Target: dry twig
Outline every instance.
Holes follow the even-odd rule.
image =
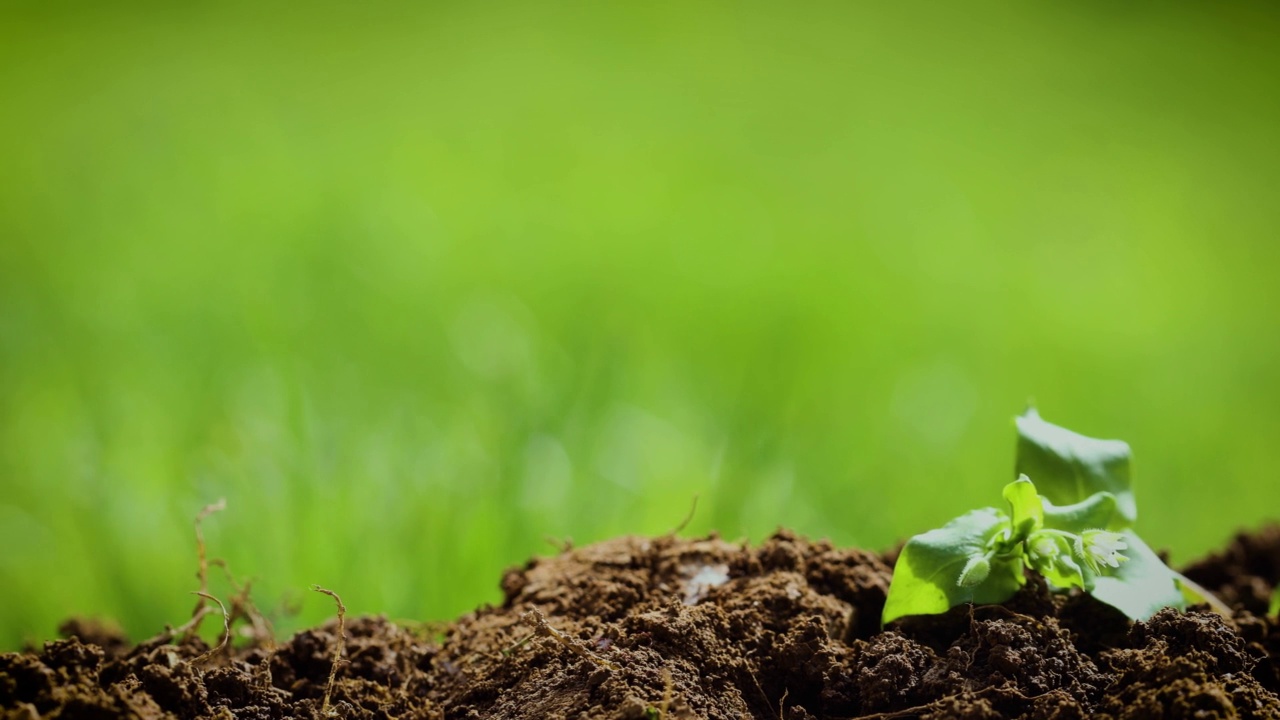
[[[681,522],[667,534],[667,537],[674,537],[684,530],[690,524],[696,513],[699,499],[699,495],[695,494],[692,498],[690,509]]]
[[[521,616],[526,620],[532,619],[535,626],[535,631],[537,635],[553,638],[573,653],[607,669],[614,671],[619,670],[618,666],[594,653],[585,647],[579,642],[550,626],[545,617],[539,609],[535,608]]]
[[[224,630],[220,643],[216,646],[192,660],[192,663],[200,663],[210,658],[218,652],[229,646],[231,633],[231,619],[226,607],[217,597],[205,592],[198,591],[194,593],[217,604],[223,614]]]
[[[194,528],[197,546],[198,564],[197,577],[199,581],[199,589],[195,594],[200,597],[193,611],[192,621],[183,626],[187,634],[192,635],[198,632],[200,624],[206,612],[206,599],[210,599],[208,583],[208,566],[206,544],[202,530],[202,522],[208,516],[226,509],[226,502],[224,498],[201,509],[194,520]]]
[[[223,570],[226,580],[235,593],[229,597],[231,605],[231,623],[234,624],[239,618],[249,621],[248,636],[258,645],[271,649],[275,646],[274,630],[271,623],[251,599],[252,578],[240,584],[232,574],[225,560],[218,558],[210,560],[209,564],[219,567]]]
[[[321,715],[331,715],[330,707],[331,695],[338,667],[345,644],[345,618],[346,608],[340,597],[336,592],[324,588],[318,585],[311,585],[312,590],[329,596],[336,602],[338,615],[338,638],[328,680],[322,702]]]
[[[671,703],[673,699],[674,687],[674,679],[672,674],[669,669],[664,667],[662,671],[662,675],[664,683],[664,688],[663,697],[658,707],[658,718],[662,720],[666,718]]]

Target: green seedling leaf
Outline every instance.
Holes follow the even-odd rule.
[[[1233,616],[1233,610],[1207,589],[1180,573],[1175,573],[1175,578],[1187,606],[1199,604],[1208,604],[1214,612],[1229,618]],[[1276,601],[1273,596],[1273,606]]]
[[[1185,600],[1177,580],[1178,574],[1166,566],[1151,548],[1134,533],[1127,530],[1119,533],[1127,546],[1123,552],[1127,560],[1107,574],[1096,575],[1093,579],[1090,595],[1118,609],[1134,620],[1146,620],[1164,607],[1186,608]]]
[[[1276,617],[1280,617],[1280,584],[1273,591],[1269,604],[1268,615],[1274,618]]]
[[[897,561],[882,618],[883,625],[907,615],[938,614],[964,602],[999,603],[1009,599],[1024,582],[1022,557],[997,555],[990,552],[990,546],[1009,530],[1009,519],[993,507],[970,512],[953,520],[943,527],[912,537],[904,547]]]
[[[1003,493],[1005,500],[1009,503],[1012,528],[1012,540],[1021,541],[1043,526],[1044,522],[1044,509],[1036,487],[1026,475],[1021,475],[1019,479],[1005,486]]]
[[[1047,579],[1053,588],[1060,590],[1075,587],[1088,590],[1092,587],[1091,577],[1086,575],[1078,560],[1073,554],[1072,544],[1066,537],[1050,532],[1043,532],[1032,535],[1026,542],[1029,562],[1034,569]]]
[[[1188,584],[1187,580],[1185,576],[1179,575],[1177,579],[1178,586],[1183,598],[1185,604],[1188,606],[1206,602],[1208,597],[1194,584]]]
[[[1107,527],[1114,529],[1124,529],[1136,521],[1136,505],[1130,485],[1130,448],[1124,441],[1095,439],[1071,431],[1043,420],[1032,407],[1015,420],[1018,436],[1015,473],[1027,475],[1034,480],[1041,494],[1057,505],[1071,505],[1085,500],[1097,492],[1107,492],[1114,496],[1118,512]]]
[[[1116,497],[1109,492],[1097,492],[1081,502],[1063,506],[1055,505],[1043,497],[1044,527],[1078,534],[1086,530],[1110,527],[1117,513]]]

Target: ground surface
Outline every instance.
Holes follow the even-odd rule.
[[[503,576],[504,605],[477,611],[432,632],[367,617],[347,623],[345,650],[329,708],[337,717],[458,718],[787,718],[1278,718],[1280,709],[1280,627],[1264,617],[1270,591],[1280,577],[1280,526],[1237,538],[1223,551],[1185,570],[1238,609],[1232,619],[1204,612],[1165,612],[1137,625],[1085,597],[1052,597],[1033,583],[1005,606],[960,608],[945,616],[907,620],[882,633],[877,621],[889,581],[892,557],[813,542],[782,531],[756,548],[708,539],[623,538],[533,561]],[[49,643],[40,652],[0,655],[0,719],[208,717],[262,719],[321,716],[337,631],[336,623],[303,632],[283,644],[212,653],[199,638],[169,641],[171,633],[133,647],[87,623],[68,623],[68,639]]]
[[[80,612],[113,617],[138,638],[189,612],[191,513],[224,495],[230,509],[208,525],[210,547],[273,599],[340,574],[352,605],[400,617],[452,618],[493,601],[496,570],[544,550],[544,535],[597,539],[664,532],[701,496],[690,530],[762,539],[780,524],[875,549],[1000,498],[1014,446],[1010,419],[1033,395],[1046,417],[1080,432],[1132,443],[1143,538],[1186,560],[1223,542],[1219,517],[1254,527],[1280,507],[1271,448],[1280,429],[1280,211],[1280,91],[1280,5],[1274,0],[1126,2],[660,0],[656,2],[334,0],[177,2],[2,0],[0,12],[0,649]],[[330,604],[313,597],[290,632],[322,623]]]

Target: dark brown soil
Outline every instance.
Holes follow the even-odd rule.
[[[1219,594],[1238,611],[1229,619],[1202,610],[1161,612],[1148,622],[1135,624],[1089,598],[1053,596],[1035,581],[1005,606],[961,607],[944,616],[908,619],[881,633],[877,623],[892,570],[885,556],[807,540],[783,531],[754,548],[717,539],[624,538],[536,560],[503,576],[504,605],[472,612],[434,634],[371,617],[348,622],[345,651],[331,699],[330,715],[347,718],[605,718],[655,720],[663,717],[786,720],[817,718],[1126,718],[1280,718],[1280,626],[1264,617],[1270,592],[1280,578],[1280,527],[1237,537],[1225,550],[1186,569],[1187,575]],[[210,648],[198,638],[177,641],[165,636],[134,646],[91,624],[72,623],[40,652],[0,655],[0,720],[56,718],[319,718],[337,636],[336,623],[300,633],[283,645],[250,647],[200,658]]]

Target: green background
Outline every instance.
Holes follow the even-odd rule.
[[[70,613],[116,617],[137,637],[188,617],[195,587],[192,517],[203,504],[225,496],[230,508],[206,523],[211,553],[254,578],[260,605],[302,604],[284,630],[329,616],[331,601],[305,590],[313,582],[337,589],[353,612],[442,620],[496,599],[500,572],[568,536],[581,544],[624,533],[666,533],[702,498],[689,530],[759,540],[779,525],[876,549],[998,498],[1013,463],[1013,417],[1033,395],[1048,420],[1133,443],[1140,532],[1181,562],[1279,513],[1275,449],[1280,430],[1280,201],[1280,13],[1273,2],[1055,3],[709,3],[8,4],[0,22],[0,647],[48,637]]]

